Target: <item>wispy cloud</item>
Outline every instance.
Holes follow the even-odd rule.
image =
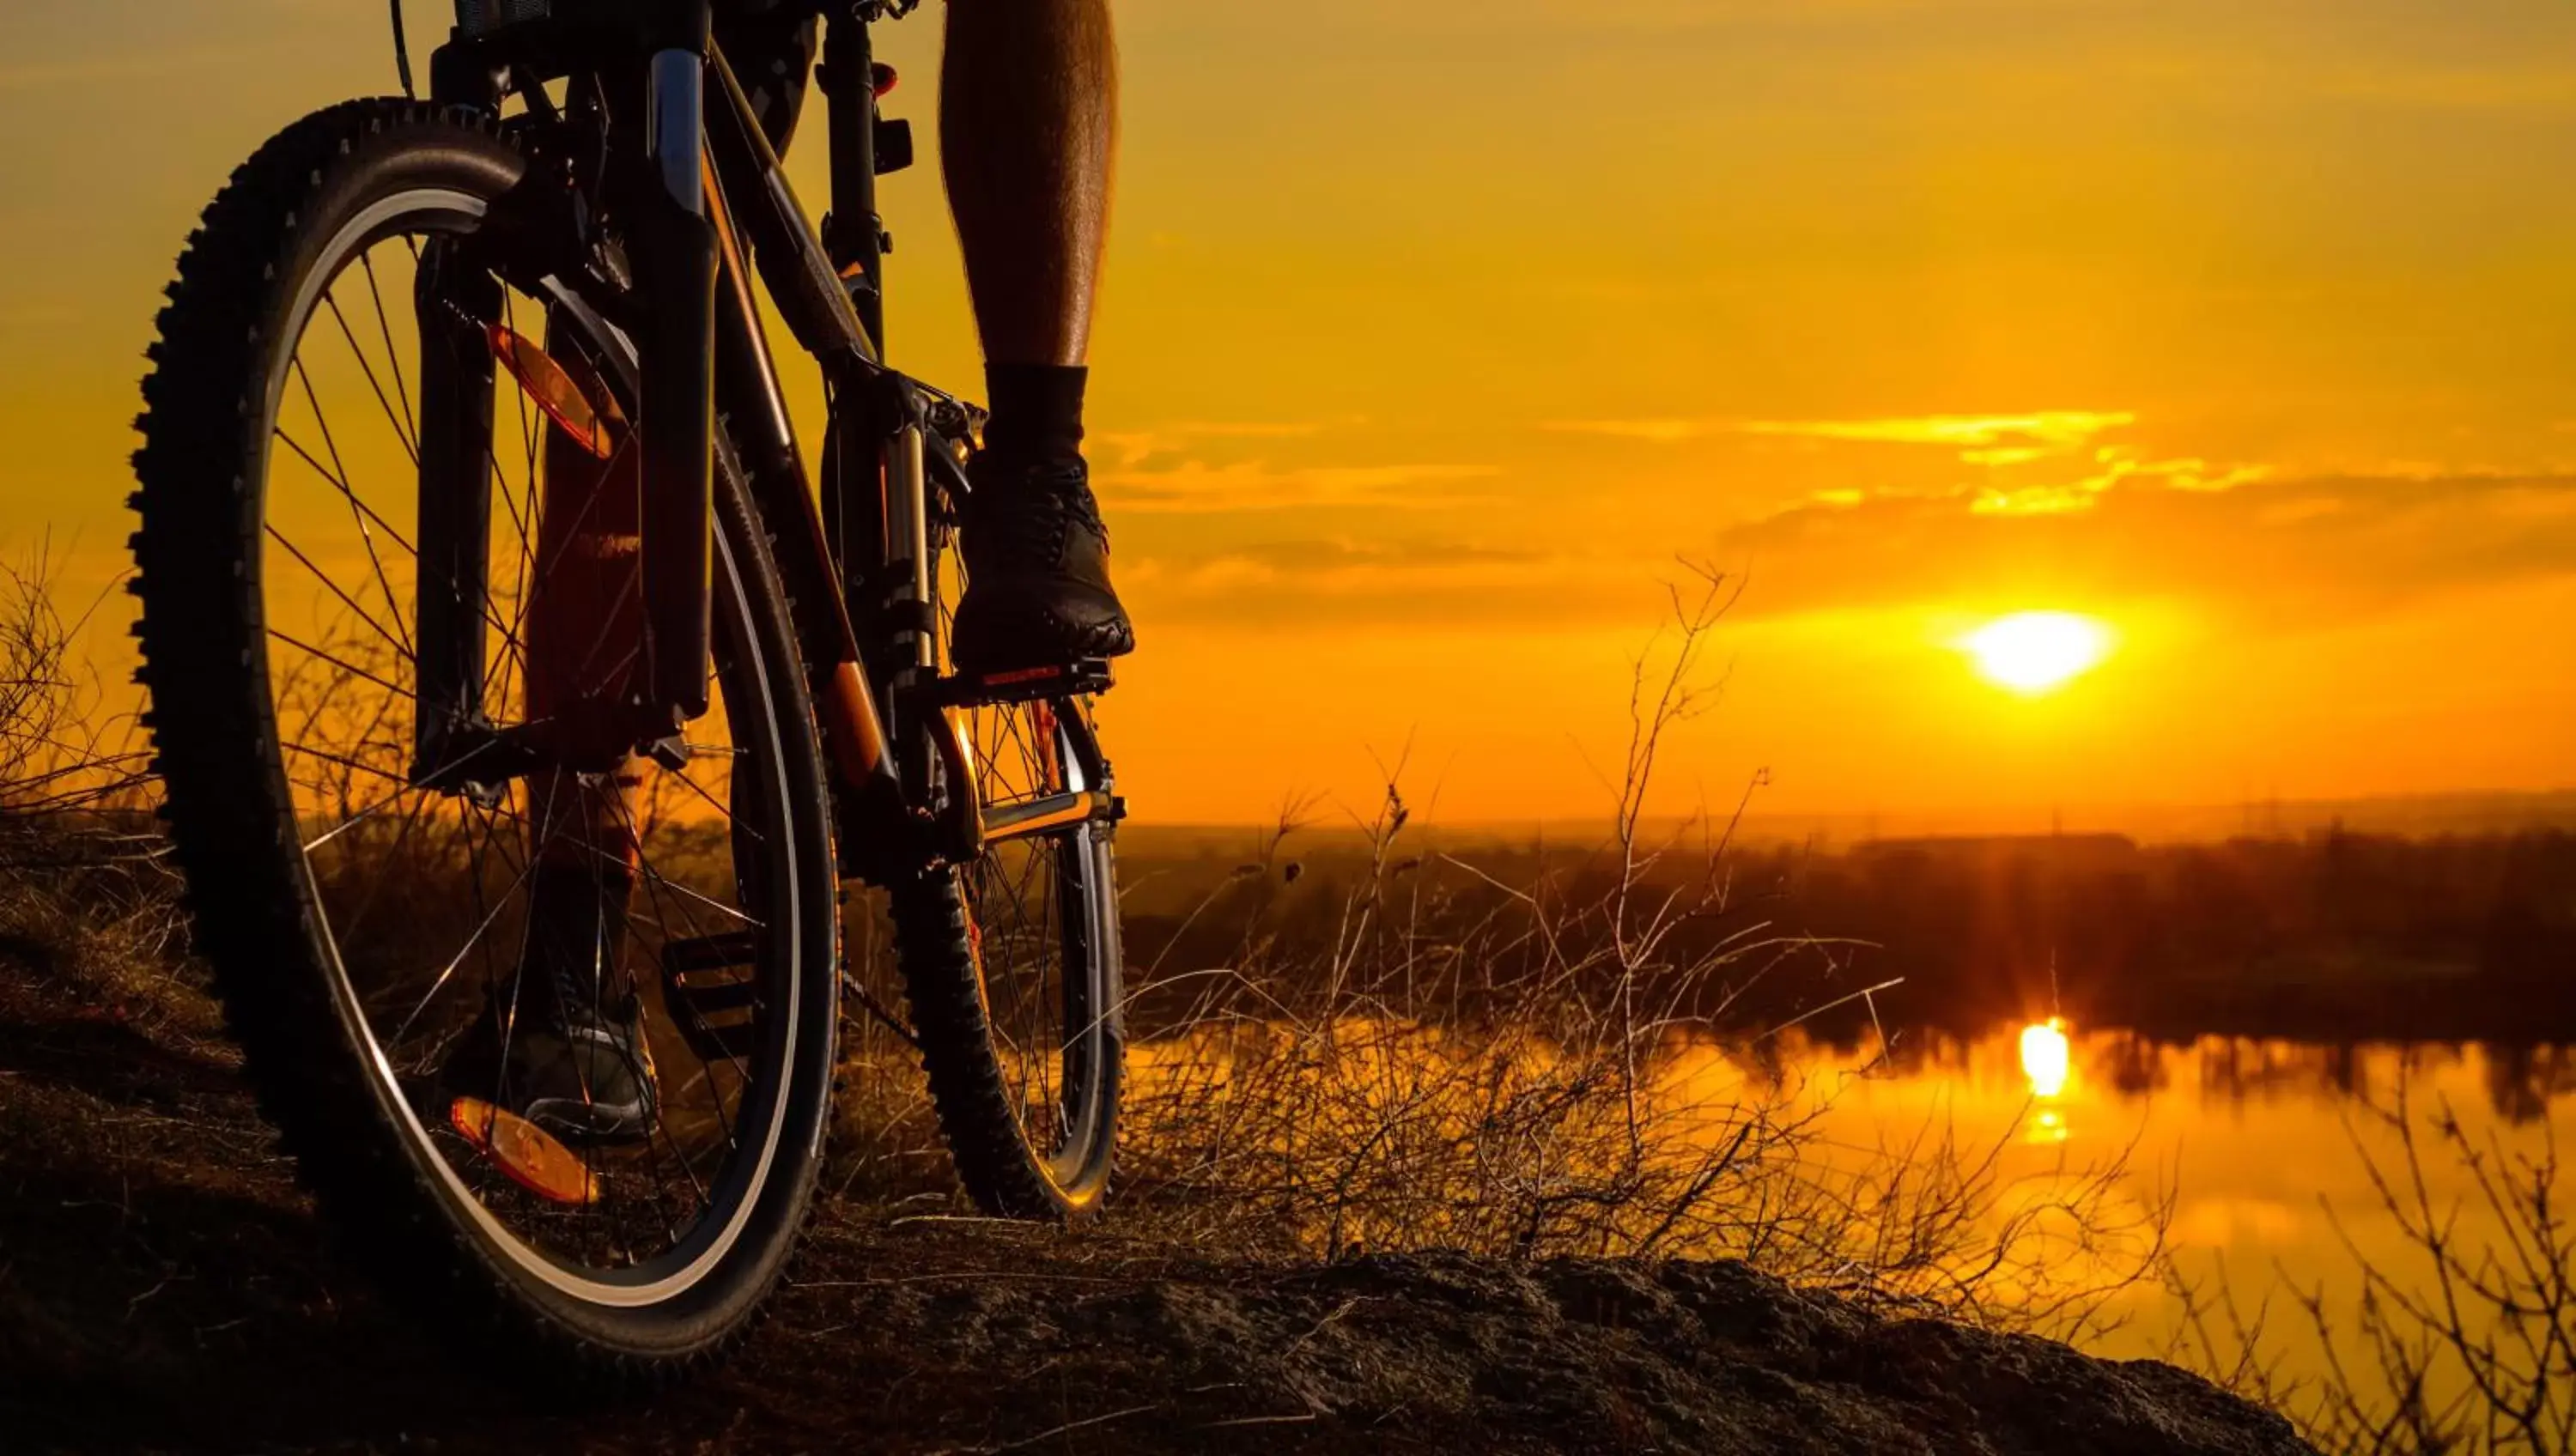
[[[1801,504],[1723,532],[1721,555],[1758,561],[1766,589],[1746,605],[1755,612],[1796,612],[1850,605],[1957,599],[1996,589],[2065,589],[2090,597],[2151,597],[2200,603],[2226,614],[2253,617],[2333,616],[2414,599],[2539,577],[2576,575],[2576,476],[2435,475],[2307,477],[2201,474],[2172,463],[2132,463],[2121,473],[2003,502],[1881,494]]]
[[[2171,490],[2218,493],[2267,478],[2269,469],[2255,465],[2216,466],[2198,457],[2163,460],[2140,459],[2132,450],[2104,446],[2094,457],[2098,470],[2070,482],[2037,484],[2008,488],[1990,486],[1961,491],[1970,496],[1970,511],[1981,514],[2055,514],[2089,509],[2108,491],[2126,482],[2151,483]]]
[[[1126,429],[1093,430],[1087,438],[1093,458],[1124,466],[1215,442],[1295,440],[1313,438],[1333,431],[1367,423],[1364,417],[1351,416],[1326,419],[1271,421],[1173,421]]]
[[[1189,459],[1162,469],[1117,468],[1096,472],[1094,479],[1111,511],[1209,514],[1318,508],[1376,507],[1415,510],[1454,509],[1474,499],[1456,488],[1459,484],[1500,474],[1494,466],[1434,463],[1351,466],[1278,467],[1259,460],[1217,465]]]
[[[2135,424],[2133,412],[2084,410],[1984,415],[1941,415],[1819,420],[1749,420],[1702,418],[1653,418],[1550,421],[1540,427],[1551,432],[1588,434],[1656,443],[1675,443],[1721,435],[1767,436],[1842,442],[1935,446],[1984,455],[1971,463],[2012,464],[2084,445],[2103,433]]]
[[[1378,540],[1331,537],[1274,538],[1201,551],[1182,550],[1141,557],[1122,570],[1121,583],[1143,610],[1195,623],[1312,630],[1324,624],[1407,625],[1443,628],[1550,630],[1578,622],[1629,621],[1654,610],[1654,583],[1669,561],[1657,555],[1633,556],[1615,547],[1568,553],[1443,536]]]
[[[1643,419],[1548,422],[1545,430],[1665,443],[1722,435],[1791,439],[1833,445],[1917,447],[1947,452],[1978,473],[1972,478],[1933,483],[1836,485],[1811,492],[1814,504],[1846,509],[1881,499],[1965,501],[1970,512],[1989,515],[2060,514],[2089,509],[2106,491],[2133,480],[2179,490],[2224,491],[2265,477],[2262,467],[2214,462],[2198,457],[2157,458],[2135,446],[2103,439],[2139,423],[2135,412],[2110,410],[2045,410],[2011,413],[1903,416],[1804,420]]]
[[[2037,452],[2078,448],[2104,432],[2135,424],[2136,415],[2123,411],[2046,411],[2022,414],[1978,415],[1944,415],[1847,420],[1787,421],[1749,421],[1734,426],[1740,433],[1840,441],[1923,445],[1982,451],[2003,447]]]
[[[1648,419],[1568,420],[1543,422],[1539,428],[1550,432],[1584,434],[1661,443],[1675,443],[1726,433],[1741,428],[1733,422],[1713,420],[1664,418]]]

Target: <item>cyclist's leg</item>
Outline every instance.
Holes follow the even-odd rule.
[[[1103,250],[1116,128],[1116,60],[1108,0],[949,0],[939,122],[944,170],[987,364],[990,417],[964,537],[969,586],[958,611],[951,643],[960,666],[987,671],[1132,650],[1133,633],[1108,579],[1106,542],[1080,450],[1088,339]]]
[[[949,0],[943,64],[940,129],[945,178],[988,361],[1001,365],[1079,366],[1084,360],[1104,238],[1116,119],[1116,62],[1108,0]]]
[[[500,1089],[504,1101],[553,1131],[597,1137],[641,1137],[652,1115],[655,1095],[631,973],[623,954],[638,865],[635,805],[645,764],[628,753],[598,774],[542,770],[527,781],[528,858],[524,875],[525,926],[511,980],[495,988],[484,1036],[466,1038],[450,1071]],[[534,559],[525,584],[525,702],[529,722],[549,726],[567,746],[604,731],[600,706],[624,700],[644,642],[639,576],[640,456],[631,447],[602,462],[560,430],[547,430],[536,510]]]

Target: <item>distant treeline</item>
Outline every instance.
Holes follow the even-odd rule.
[[[1629,903],[1689,906],[1660,959],[1685,962],[1731,937],[1812,936],[1828,942],[1820,952],[1775,964],[1766,952],[1744,955],[1698,997],[1736,1029],[1811,1014],[1810,1031],[1837,1039],[1881,1021],[1966,1034],[2057,1010],[2090,1027],[2128,1027],[2157,1038],[2232,1035],[2310,1040],[2576,1041],[2576,834],[2560,831],[2417,839],[2335,830],[2286,837],[2143,846],[2115,835],[1952,837],[1871,841],[1829,854],[1782,847],[1731,851],[1716,868],[1688,847],[1667,852]],[[1343,908],[1370,872],[1365,856],[1345,841],[1296,862],[1293,842],[1261,862],[1231,863],[1199,845],[1187,856],[1157,857],[1149,838],[1124,866],[1141,890],[1128,907],[1130,958],[1165,974],[1238,962],[1255,945],[1266,975],[1285,982],[1329,965],[1332,936],[1351,933]],[[1569,936],[1604,937],[1603,899],[1618,877],[1602,853],[1492,840],[1383,860],[1384,903],[1372,915],[1435,948],[1467,926],[1552,914],[1554,954]],[[1477,936],[1486,956],[1533,956],[1546,937]],[[1901,976],[1894,991],[1818,1013],[1851,990]],[[1451,967],[1460,995],[1474,995],[1475,967]]]
[[[2576,836],[2558,830],[2499,836],[2410,839],[2325,830],[2304,837],[2142,847],[2114,835],[1879,841],[1834,857],[1770,856],[1785,921],[1876,943],[1867,960],[1909,980],[1898,1004],[1929,1024],[1954,1025],[2061,1009],[2086,1024],[2124,1026],[2163,1037],[2220,1034],[2331,1039],[2562,1039],[2576,1034]]]

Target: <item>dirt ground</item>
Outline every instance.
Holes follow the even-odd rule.
[[[240,1087],[209,1007],[59,964],[60,951],[0,943],[0,1451],[957,1451],[1540,1450],[1807,1453],[2285,1453],[2305,1451],[2285,1423],[2166,1365],[2101,1363],[2043,1341],[1874,1317],[1727,1263],[1501,1263],[1446,1256],[1366,1257],[1318,1267],[1175,1252],[1107,1224],[1078,1232],[959,1219],[950,1203],[834,1204],[762,1331],[721,1374],[637,1408],[567,1410],[473,1372],[473,1352],[445,1348],[342,1272]]]

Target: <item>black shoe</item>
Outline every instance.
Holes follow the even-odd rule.
[[[1052,466],[1012,463],[988,450],[969,463],[972,493],[966,503],[960,541],[969,581],[954,617],[951,654],[959,670],[981,673],[1064,664],[1080,658],[1118,656],[1134,651],[1134,631],[1108,577],[1108,539],[1081,460]]]
[[[533,879],[527,951],[512,982],[502,985],[442,1064],[438,1089],[449,1097],[472,1097],[492,1102],[569,1143],[641,1141],[652,1130],[658,1110],[657,1088],[638,997],[617,985],[615,962],[627,922],[624,886],[604,886],[592,874],[540,872]]]

